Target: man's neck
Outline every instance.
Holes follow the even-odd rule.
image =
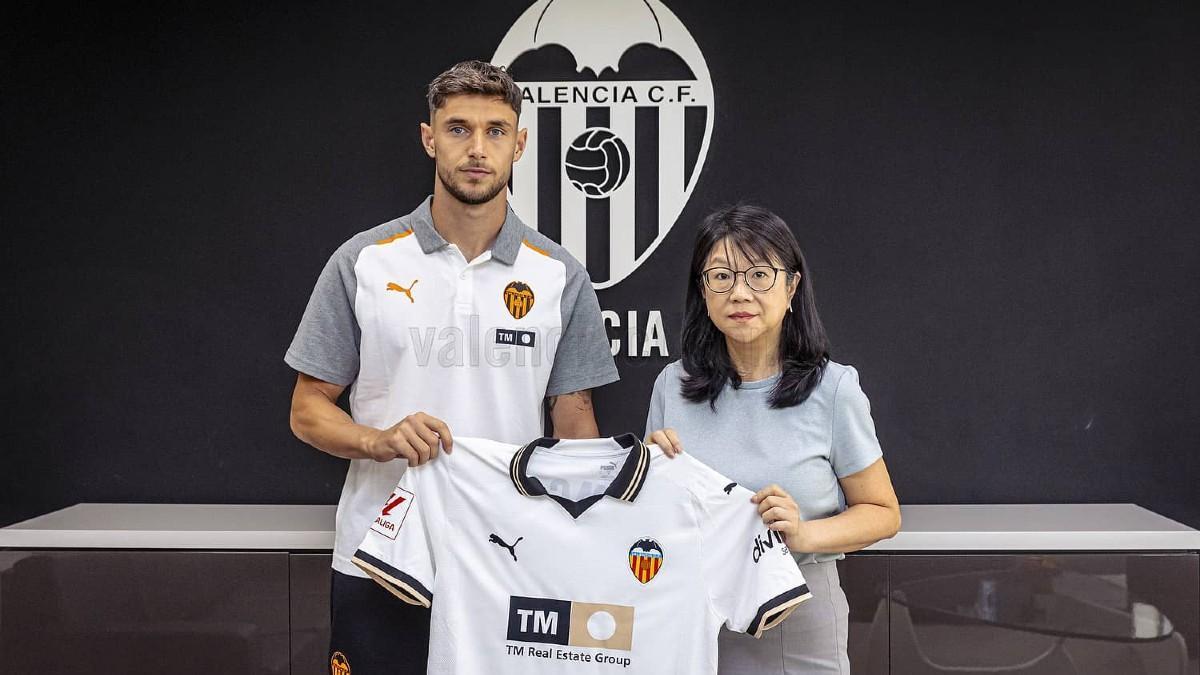
[[[435,187],[431,210],[435,228],[446,241],[455,245],[467,261],[473,260],[493,245],[505,221],[507,213],[506,193],[503,191],[490,201],[479,205],[466,204],[447,193],[438,181]]]

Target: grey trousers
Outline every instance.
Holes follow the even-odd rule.
[[[769,630],[759,639],[722,628],[719,637],[719,675],[850,675],[847,652],[848,605],[841,587],[835,561],[802,565],[801,569],[813,598],[800,604],[783,623]]]

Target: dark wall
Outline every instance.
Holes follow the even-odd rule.
[[[670,356],[618,358],[624,381],[597,393],[602,432],[641,431],[652,378],[677,355],[686,258],[695,224],[711,207],[739,199],[765,204],[787,218],[805,246],[836,360],[859,367],[901,501],[912,503],[1132,501],[1200,527],[1200,458],[1191,428],[1200,414],[1200,227],[1200,52],[1200,5],[1127,2],[1115,7],[962,3],[939,9],[903,9],[889,4],[668,2],[704,52],[716,94],[715,128],[698,187],[661,248],[629,278],[599,295],[606,310],[662,310]],[[464,3],[442,10],[436,3],[306,4],[260,8],[209,3],[127,10],[36,5],[10,15],[0,41],[6,409],[0,470],[0,522],[83,501],[333,503],[340,488],[344,465],[294,440],[286,423],[294,373],[281,361],[318,272],[334,247],[354,233],[408,211],[432,188],[432,168],[417,144],[425,84],[446,65],[463,58],[488,58],[528,3]]]

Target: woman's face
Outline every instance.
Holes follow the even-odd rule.
[[[798,273],[789,274],[771,269],[784,267],[778,260],[750,260],[726,238],[717,243],[707,257],[701,272],[709,274],[709,281],[701,283],[709,317],[717,328],[731,341],[748,346],[756,344],[767,349],[776,349],[783,322],[795,290]],[[712,269],[725,268],[732,271],[732,288],[725,293],[714,292],[709,283],[728,284],[731,272]],[[775,281],[767,291],[752,290],[752,285],[762,288],[771,281],[772,275]]]

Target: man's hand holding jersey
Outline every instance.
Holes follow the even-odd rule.
[[[453,441],[449,427],[444,421],[422,412],[412,413],[390,427],[383,429],[358,424],[336,404],[346,387],[300,373],[293,394],[290,415],[290,426],[298,438],[334,456],[346,459],[372,459],[378,462],[387,462],[402,458],[412,466],[422,464],[436,457],[440,450],[451,453]]]
[[[407,416],[398,423],[386,429],[376,430],[369,434],[365,442],[367,454],[376,462],[386,462],[402,458],[406,460],[410,466],[417,466],[436,458],[440,449],[448,453],[452,451],[453,439],[448,425],[441,420],[423,412],[417,412]]]

